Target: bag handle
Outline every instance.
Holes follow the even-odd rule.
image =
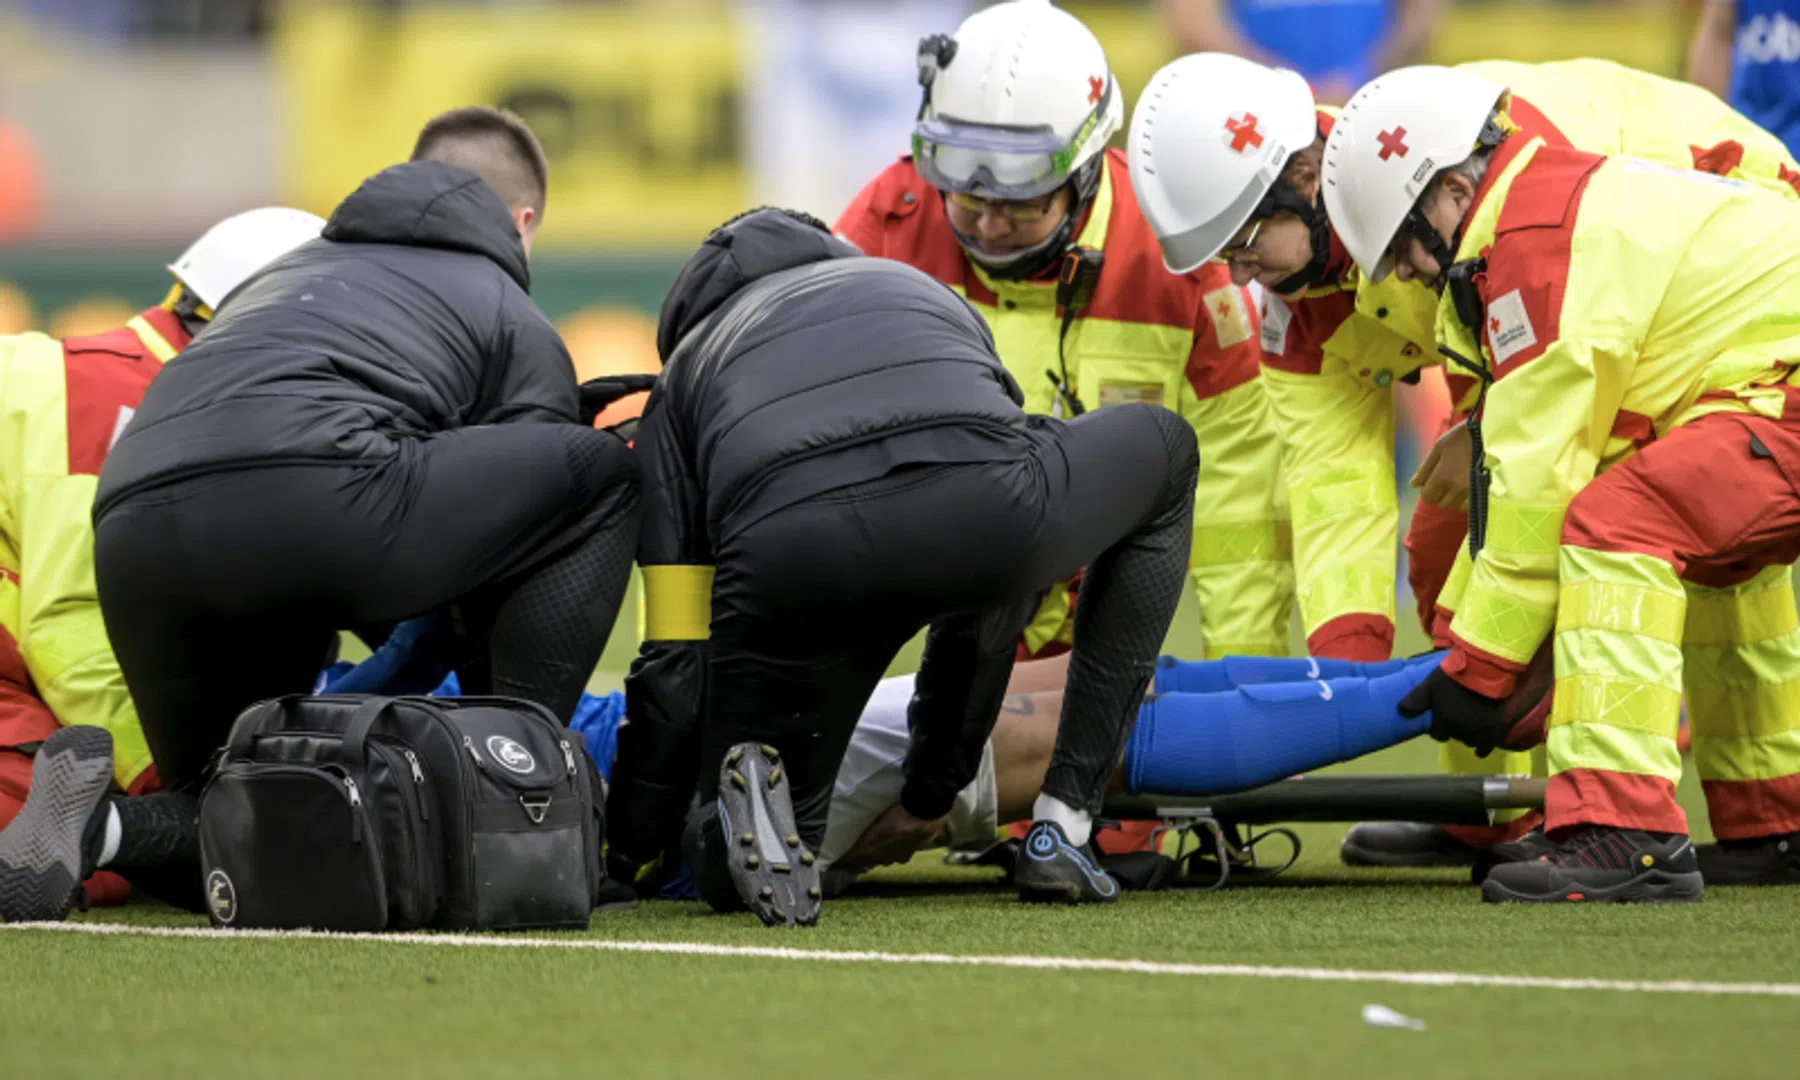
[[[361,703],[353,715],[342,739],[343,757],[346,762],[360,762],[366,760],[366,742],[374,724],[395,700],[392,696],[372,696]]]
[[[233,724],[227,749],[227,758],[238,759],[249,756],[255,739],[269,731],[284,715],[288,704],[307,695],[292,694],[256,703],[244,710]]]

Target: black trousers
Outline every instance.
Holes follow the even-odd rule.
[[[468,429],[402,443],[397,455],[377,461],[265,466],[183,480],[125,497],[96,522],[95,568],[103,616],[162,779],[171,788],[195,790],[238,713],[256,700],[310,690],[334,636],[342,628],[390,623],[450,606],[465,653],[457,658],[468,691],[532,699],[569,718],[605,644],[627,585],[639,519],[639,470],[628,446],[610,434],[572,425],[522,424]]]
[[[913,708],[914,750],[919,750],[919,699],[955,694],[955,707],[991,727],[1004,697],[1018,638],[1046,587],[1085,567],[1064,711],[1045,790],[1071,806],[1097,810],[1124,745],[1183,588],[1191,538],[1197,456],[1192,431],[1176,414],[1151,405],[1106,408],[1041,430],[1029,454],[1009,462],[911,467],[786,507],[735,530],[728,521],[718,548],[698,795],[710,804],[724,754],[736,743],[755,740],[776,746],[786,763],[802,839],[815,850],[822,840],[835,776],[861,711],[896,651],[922,627],[931,626]]]

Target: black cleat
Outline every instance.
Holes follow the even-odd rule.
[[[98,860],[104,817],[99,813],[113,780],[112,738],[104,728],[72,725],[55,731],[43,742],[34,762],[31,789],[18,816],[0,834],[0,922],[61,921],[82,898],[81,886]]]
[[[1586,825],[1542,856],[1529,862],[1516,862],[1493,867],[1481,887],[1484,902],[1695,902],[1703,899],[1704,887],[1694,847],[1686,834],[1660,833]]]
[[[1508,863],[1532,861],[1553,851],[1556,845],[1548,839],[1540,825],[1518,839],[1476,851],[1474,864],[1471,868],[1472,884],[1481,885],[1494,867]]]
[[[1346,865],[1364,867],[1427,867],[1472,866],[1477,862],[1477,850],[1461,842],[1441,826],[1410,822],[1367,822],[1353,826],[1345,836],[1340,849],[1340,859]]]
[[[774,747],[747,742],[731,749],[721,770],[718,805],[721,835],[735,841],[720,846],[738,896],[767,926],[815,925],[819,919],[822,893],[816,859],[798,837],[786,772]]]
[[[1724,841],[1697,846],[1699,870],[1707,885],[1800,885],[1800,832],[1744,840]]]
[[[1091,846],[1074,847],[1058,824],[1050,821],[1037,821],[1029,832],[1018,855],[1013,876],[1021,900],[1027,902],[1061,902],[1073,904],[1115,901],[1119,892],[1118,883],[1100,866]]]

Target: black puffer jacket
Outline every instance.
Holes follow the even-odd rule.
[[[370,178],[338,207],[318,240],[302,245],[233,293],[204,332],[158,375],[108,461],[98,486],[97,514],[125,494],[181,478],[256,464],[375,458],[394,454],[397,440],[473,425],[526,421],[576,421],[577,393],[572,364],[560,339],[530,297],[526,257],[511,216],[501,198],[473,173],[442,163],[420,162],[394,166]]]
[[[683,269],[663,307],[657,340],[666,365],[637,437],[650,492],[662,492],[669,514],[647,513],[642,553],[653,562],[709,562],[711,542],[728,518],[751,507],[762,514],[819,492],[878,477],[903,464],[1010,460],[1019,456],[1027,424],[1020,391],[997,358],[987,326],[969,305],[933,278],[899,262],[869,258],[821,229],[776,210],[759,210],[718,229]],[[686,520],[703,506],[704,523]]]

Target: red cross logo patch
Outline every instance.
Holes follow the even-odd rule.
[[[1087,80],[1089,88],[1087,101],[1091,104],[1099,102],[1102,98],[1105,86],[1105,80],[1097,76],[1089,76]]]
[[[1407,130],[1402,126],[1397,126],[1394,130],[1379,133],[1377,140],[1381,146],[1378,156],[1380,160],[1386,161],[1393,156],[1404,158],[1409,150],[1403,140]]]
[[[1258,148],[1264,143],[1264,136],[1257,130],[1258,120],[1254,115],[1247,112],[1240,118],[1227,118],[1225,126],[1231,137],[1229,144],[1231,150],[1241,154],[1252,148]]]
[[[1500,320],[1496,317],[1489,318],[1489,326],[1490,334],[1494,335],[1498,334],[1501,328]]]

